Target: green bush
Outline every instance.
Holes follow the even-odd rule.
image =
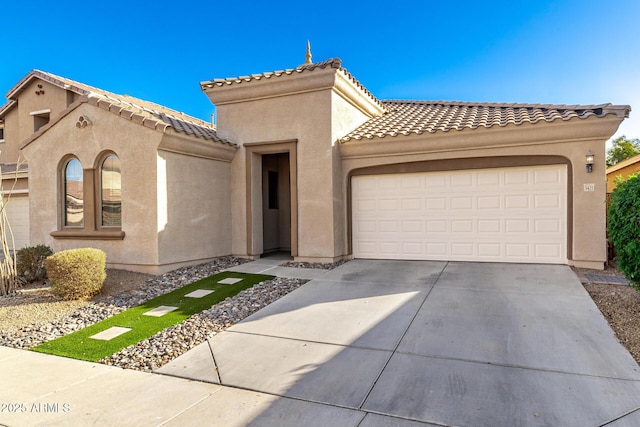
[[[640,176],[634,175],[618,185],[612,193],[609,202],[607,218],[607,227],[610,241],[615,249],[617,266],[636,289],[640,291]]]
[[[106,254],[101,250],[90,248],[82,248],[58,252],[46,258],[45,265],[47,274],[52,284],[52,291],[63,300],[87,299],[100,291],[106,278]]]
[[[28,282],[32,282],[45,279],[46,273],[44,262],[47,257],[53,254],[52,250],[49,246],[43,245],[38,245],[36,246],[26,247],[19,250],[16,255],[16,265],[17,275]]]

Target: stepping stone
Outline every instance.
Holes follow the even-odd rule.
[[[234,284],[243,280],[244,279],[237,278],[233,278],[229,277],[231,278],[226,278],[219,281],[217,282],[220,284]]]
[[[131,328],[122,327],[114,326],[90,337],[92,339],[108,341],[127,332],[131,330]]]
[[[165,306],[163,305],[142,314],[146,316],[160,317],[167,313],[171,312],[177,309],[179,307],[169,306]]]
[[[189,293],[185,295],[185,297],[194,298],[201,298],[210,294],[214,292],[213,290],[204,290],[200,289]]]

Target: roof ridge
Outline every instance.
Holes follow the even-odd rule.
[[[72,91],[80,95],[80,99],[69,106],[61,114],[58,119],[62,117],[76,102],[80,103],[87,102],[126,118],[136,121],[145,126],[162,131],[170,127],[177,132],[226,144],[237,147],[237,145],[218,136],[216,126],[209,122],[169,108],[159,104],[128,95],[121,95],[40,70],[34,69],[24,77],[9,91],[8,95],[15,96],[34,78],[49,82],[61,88]],[[0,114],[2,114],[18,102],[8,96],[9,102],[0,108]],[[46,131],[55,121],[41,128]]]
[[[200,83],[202,89],[227,86],[235,84],[246,83],[251,81],[291,75],[295,73],[301,73],[307,71],[313,71],[317,69],[323,69],[330,68],[342,71],[347,79],[349,80],[357,87],[361,90],[377,104],[383,108],[383,103],[349,72],[346,68],[342,67],[342,59],[337,58],[330,58],[326,60],[309,64],[301,64],[294,68],[287,69],[235,77],[219,78],[215,78],[209,81],[204,81]]]
[[[33,69],[24,77],[7,93],[6,97],[10,99],[16,92],[20,91],[22,86],[28,82],[32,77],[36,77],[46,81],[64,89],[72,91],[84,96],[90,96],[92,95],[110,98],[126,103],[130,103],[137,108],[164,113],[177,119],[191,122],[198,125],[216,129],[214,125],[205,120],[197,118],[154,102],[145,100],[125,94],[118,94],[71,79],[37,69]],[[0,111],[4,111],[4,107],[8,107],[8,102]]]
[[[330,59],[323,61],[310,64],[302,64],[294,68],[264,72],[256,74],[241,76],[235,76],[223,78],[215,78],[209,81],[204,81],[200,83],[202,88],[203,86],[210,87],[228,85],[236,83],[248,82],[254,80],[259,80],[263,78],[279,77],[283,75],[290,75],[294,73],[300,73],[306,71],[312,71],[317,68],[324,69],[328,67],[333,68],[341,68],[341,59],[337,58],[330,58]]]
[[[581,109],[592,109],[614,107],[618,107],[610,103],[596,104],[560,104],[524,103],[492,102],[459,101],[431,100],[413,100],[391,99],[380,101],[384,104],[407,104],[430,105],[446,105],[469,106],[489,107],[512,108],[541,108],[564,109],[580,110]]]

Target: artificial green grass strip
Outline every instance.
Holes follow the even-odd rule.
[[[154,335],[162,330],[185,320],[192,315],[207,309],[228,297],[236,295],[243,290],[263,281],[273,279],[275,276],[229,272],[222,272],[217,274],[184,286],[168,293],[152,299],[146,302],[93,325],[57,339],[44,343],[30,350],[38,352],[95,362]],[[131,328],[131,330],[108,341],[92,339],[90,337],[114,326]],[[146,312],[163,305],[177,307],[178,309],[158,317],[142,315]],[[215,291],[201,298],[192,298],[184,296],[198,289]],[[218,284],[217,282],[226,278],[238,278],[243,280],[234,284]]]

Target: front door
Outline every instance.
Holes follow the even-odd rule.
[[[282,251],[291,251],[291,215],[290,180],[289,153],[279,153],[262,155],[262,200],[263,222],[263,253]]]

